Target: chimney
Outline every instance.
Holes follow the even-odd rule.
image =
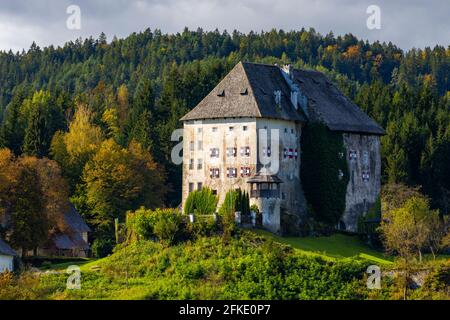
[[[287,74],[292,80],[293,78],[293,67],[289,64],[284,64],[282,68],[283,72]]]

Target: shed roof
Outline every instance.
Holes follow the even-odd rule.
[[[65,216],[65,221],[72,231],[76,232],[80,232],[78,233],[86,232],[90,232],[91,230],[79,213],[76,210],[72,204],[71,204],[69,210],[65,213],[64,218]]]
[[[279,178],[276,174],[271,174],[264,168],[261,169],[261,170],[257,172],[254,176],[250,177],[247,181],[247,183],[275,183],[280,184],[278,183],[283,183],[283,180]]]
[[[0,238],[0,253],[1,255],[16,256],[17,254],[9,245]]]
[[[70,235],[66,234],[60,234],[56,235],[53,237],[53,241],[57,249],[80,249],[85,250],[89,249],[89,244],[81,237],[79,233],[74,233]]]

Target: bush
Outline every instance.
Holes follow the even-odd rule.
[[[129,233],[129,237],[132,238],[151,240],[157,238],[164,243],[171,244],[181,236],[185,228],[184,225],[183,217],[177,209],[163,209],[149,210],[144,208],[140,208],[134,212],[129,212],[127,216],[127,228]]]
[[[184,212],[186,215],[193,214],[208,215],[212,214],[216,211],[218,199],[216,195],[213,194],[211,189],[207,188],[203,188],[199,191],[197,190],[191,192],[186,200],[184,207]]]
[[[198,216],[193,224],[189,224],[190,231],[195,238],[198,238],[202,236],[210,236],[216,234],[220,229],[218,223],[219,222],[214,221],[213,217],[208,216],[204,217],[202,216]]]
[[[102,258],[107,256],[112,253],[115,244],[114,240],[106,238],[98,238],[94,240],[94,241],[91,248],[93,255],[98,258]]]
[[[182,228],[180,228],[182,221],[182,217],[177,211],[173,210],[165,210],[160,212],[157,216],[156,221],[153,228],[155,234],[159,240],[168,244],[172,244],[175,240],[176,236],[178,232]]]

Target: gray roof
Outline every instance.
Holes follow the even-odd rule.
[[[268,173],[264,168],[253,176],[248,179],[246,183],[275,183],[280,184],[278,183],[283,183],[282,179],[280,179],[276,174],[272,174]]]
[[[296,110],[292,104],[290,98],[290,89],[278,67],[269,65],[246,63],[239,62],[214,89],[192,110],[181,119],[181,121],[219,118],[245,117],[258,118],[271,118],[295,121],[307,121],[301,112]],[[276,90],[281,90],[281,100],[279,106],[276,105],[274,94]]]
[[[85,222],[81,216],[76,210],[72,204],[71,203],[69,211],[65,213],[65,221],[70,229],[75,232],[80,232],[78,233],[86,232],[90,232],[91,230],[87,224]]]
[[[301,93],[308,98],[308,113],[310,120],[324,122],[330,130],[335,131],[364,133],[380,135],[384,135],[385,131],[372,119],[350,100],[330,81],[326,77],[322,72],[293,69],[293,77],[300,89]]]
[[[290,88],[278,66],[239,62],[214,89],[191,111],[181,118],[182,121],[221,118],[245,117],[258,118],[271,118],[296,121],[304,121],[308,120],[299,107],[296,111],[290,100]],[[292,75],[295,82],[299,87],[302,95],[306,96],[309,120],[324,122],[330,130],[336,131],[366,133],[380,135],[386,134],[380,126],[340,92],[322,73],[315,71],[293,70]],[[281,91],[281,101],[278,107],[275,102],[274,93],[277,89]]]
[[[70,235],[66,234],[60,234],[56,235],[53,237],[53,241],[57,249],[77,249],[88,250],[89,248],[89,244],[81,237],[79,233],[74,233]]]
[[[2,255],[15,256],[17,255],[15,251],[5,242],[0,238],[0,254]]]

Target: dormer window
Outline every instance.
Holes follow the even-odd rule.
[[[239,93],[242,95],[248,95],[248,89],[246,88]]]
[[[235,127],[231,126],[228,128],[229,132],[231,132],[235,129],[233,128]]]
[[[217,95],[217,96],[222,97],[226,96],[225,95],[225,91],[223,90],[219,91],[219,93]]]
[[[218,128],[216,127],[212,127],[212,132],[217,132],[218,130]]]
[[[279,105],[281,104],[281,90],[275,90],[274,92],[274,96],[275,102],[278,106]]]

